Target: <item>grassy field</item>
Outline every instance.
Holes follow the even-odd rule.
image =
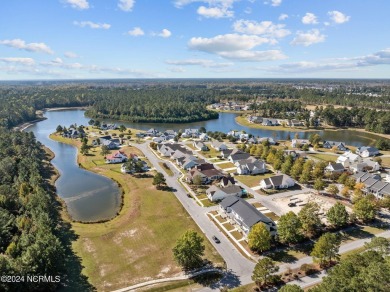
[[[390,157],[380,157],[382,160],[382,165],[388,167],[390,167]]]
[[[205,156],[207,158],[214,158],[221,155],[221,152],[211,147],[211,143],[206,143],[207,147],[208,146],[210,150],[208,151],[203,151],[201,152],[203,156]]]
[[[169,176],[173,176],[174,175],[172,171],[168,165],[168,164],[163,162],[159,162],[159,164]]]
[[[172,192],[158,190],[153,186],[151,177],[140,178],[118,172],[120,165],[96,165],[95,162],[103,160],[99,153],[101,149],[97,148],[87,156],[78,156],[79,163],[88,170],[101,174],[117,181],[121,186],[124,192],[123,206],[118,216],[109,222],[90,224],[76,223],[72,222],[72,228],[78,237],[73,243],[73,249],[80,258],[84,267],[83,272],[89,279],[90,283],[95,286],[98,291],[107,291],[116,289],[157,278],[162,278],[175,275],[182,271],[173,260],[172,250],[177,239],[188,229],[193,229],[201,233],[199,229],[176,198]],[[222,264],[223,260],[206,238],[205,240],[205,257],[217,264]],[[57,136],[52,136],[53,139],[79,146],[79,141],[67,139]],[[133,147],[124,147],[123,150],[127,153],[134,153],[137,149]]]
[[[309,154],[306,156],[311,157],[319,160],[326,161],[335,162],[337,160],[337,156],[336,155],[322,154]]]
[[[194,147],[192,143],[186,143],[185,145],[191,149],[194,150],[198,150],[195,146]]]
[[[252,128],[262,129],[280,131],[296,132],[311,131],[315,131],[311,129],[307,129],[306,127],[283,127],[282,125],[280,126],[264,126],[260,124],[256,124],[252,123],[249,122],[246,117],[241,116],[237,116],[235,119],[235,120],[238,124]]]
[[[235,176],[234,178],[251,188],[259,185],[260,181],[263,179],[270,177],[274,175],[273,173],[265,173],[267,174],[251,175],[243,175]]]

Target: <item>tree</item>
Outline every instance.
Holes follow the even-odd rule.
[[[375,237],[369,242],[365,243],[365,245],[364,245],[367,250],[373,250],[384,256],[388,255],[390,252],[390,241],[383,237]]]
[[[321,227],[321,221],[318,214],[320,209],[320,208],[318,204],[314,202],[308,202],[300,211],[298,214],[299,219],[302,226],[302,230],[305,235],[310,237],[315,235]]]
[[[342,173],[338,179],[337,182],[343,184],[345,183],[348,177],[348,174],[346,173]]]
[[[260,259],[257,264],[256,264],[253,272],[252,279],[256,284],[257,286],[261,287],[266,286],[272,284],[274,284],[278,278],[274,275],[273,274],[277,272],[279,269],[279,267],[275,265],[275,263],[272,259],[268,257],[263,257],[265,258]]]
[[[344,205],[339,202],[338,202],[330,208],[326,214],[328,222],[334,226],[334,227],[339,228],[344,226],[348,224],[349,220],[349,215]]]
[[[126,126],[124,126],[123,124],[119,126],[119,131],[122,133],[126,131]]]
[[[319,262],[321,266],[322,266],[329,263],[333,260],[331,259],[336,259],[336,261],[339,257],[338,252],[340,244],[340,239],[339,239],[337,234],[331,233],[324,233],[318,240],[315,244],[313,249],[311,253],[311,256],[313,256],[315,260]]]
[[[87,155],[89,151],[89,145],[88,147],[87,143],[82,143],[80,150],[80,153],[83,155]]]
[[[260,222],[260,223],[255,224],[251,229],[248,235],[248,244],[250,248],[250,249],[254,250],[258,252],[263,252],[269,249],[270,249],[271,243],[271,236],[269,231],[264,223]]]
[[[202,177],[199,175],[197,175],[193,177],[192,181],[194,185],[202,185]]]
[[[173,249],[173,254],[176,261],[181,266],[186,270],[197,268],[201,266],[203,262],[202,258],[204,254],[205,247],[203,243],[203,239],[198,233],[193,230],[188,230],[176,241],[176,245]]]
[[[357,218],[363,222],[367,222],[372,220],[376,218],[375,217],[377,212],[377,207],[374,201],[370,199],[367,197],[363,197],[358,200],[355,203],[353,207],[353,211]]]
[[[330,185],[329,185],[327,189],[325,190],[329,193],[334,196],[338,194],[339,192],[339,190],[337,186],[333,184],[332,184]]]
[[[59,124],[56,128],[56,132],[59,133],[59,132],[63,132],[63,127],[60,125]]]
[[[109,155],[110,151],[108,147],[109,146],[104,145],[102,146],[101,147],[101,153],[100,153],[104,158],[108,153]]]
[[[353,177],[349,177],[345,180],[344,185],[352,189],[353,188],[355,187],[356,181]]]
[[[299,286],[295,284],[288,284],[286,285],[285,285],[280,289],[277,291],[282,292],[304,292],[304,290]]]
[[[92,126],[96,123],[95,122],[93,119],[90,119],[88,122],[89,125]]]
[[[299,242],[302,238],[301,227],[302,229],[301,223],[298,217],[294,212],[291,211],[281,216],[278,222],[278,237],[280,242],[286,244],[295,243]]]
[[[349,194],[350,190],[349,187],[345,187],[341,190],[340,194],[344,197],[349,198],[350,196],[350,192]]]
[[[320,162],[316,164],[312,173],[313,177],[316,178],[323,178],[324,176],[324,170],[326,166],[326,163],[324,162]]]
[[[199,128],[199,132],[202,133],[206,133],[207,132],[206,128],[202,126],[202,127]]]
[[[298,179],[301,174],[303,170],[303,163],[304,163],[302,158],[298,158],[294,163],[292,167],[290,172],[291,176],[295,179]]]
[[[309,136],[309,140],[312,145],[318,145],[321,141],[322,139],[320,135],[318,134],[312,134]]]
[[[153,185],[156,185],[158,189],[159,187],[160,189],[161,185],[162,185],[166,184],[166,180],[163,174],[159,172],[157,172],[153,178]]]
[[[324,189],[325,184],[323,180],[321,178],[317,178],[314,183],[314,189],[318,191],[319,194],[320,192],[320,191]]]

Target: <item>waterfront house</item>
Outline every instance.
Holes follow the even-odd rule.
[[[373,147],[360,147],[356,149],[356,154],[358,154],[362,157],[364,158],[366,157],[370,157],[374,156],[379,155],[379,150],[377,148]]]
[[[118,151],[113,154],[106,157],[106,162],[107,164],[120,163],[127,161],[128,159],[127,155],[122,151]]]
[[[331,148],[335,147],[340,151],[345,151],[347,150],[346,146],[343,142],[329,141],[324,141],[323,144],[323,148],[329,149],[333,149]]]

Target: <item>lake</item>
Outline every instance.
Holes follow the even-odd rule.
[[[78,167],[77,160],[77,149],[73,146],[51,140],[48,136],[54,132],[58,124],[68,126],[75,123],[79,125],[87,125],[88,119],[84,117],[84,111],[80,110],[62,110],[60,111],[49,111],[45,112],[46,120],[34,124],[26,129],[26,131],[32,132],[36,135],[37,140],[51,149],[55,153],[55,157],[51,162],[61,174],[55,185],[56,185],[58,195],[65,201],[69,214],[74,220],[81,221],[93,221],[106,220],[114,217],[120,208],[121,202],[121,195],[120,190],[116,183],[110,179],[105,177],[85,170]]]

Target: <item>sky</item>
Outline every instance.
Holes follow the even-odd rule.
[[[7,0],[0,3],[0,80],[71,79],[139,78],[390,78],[390,0],[138,0]]]

